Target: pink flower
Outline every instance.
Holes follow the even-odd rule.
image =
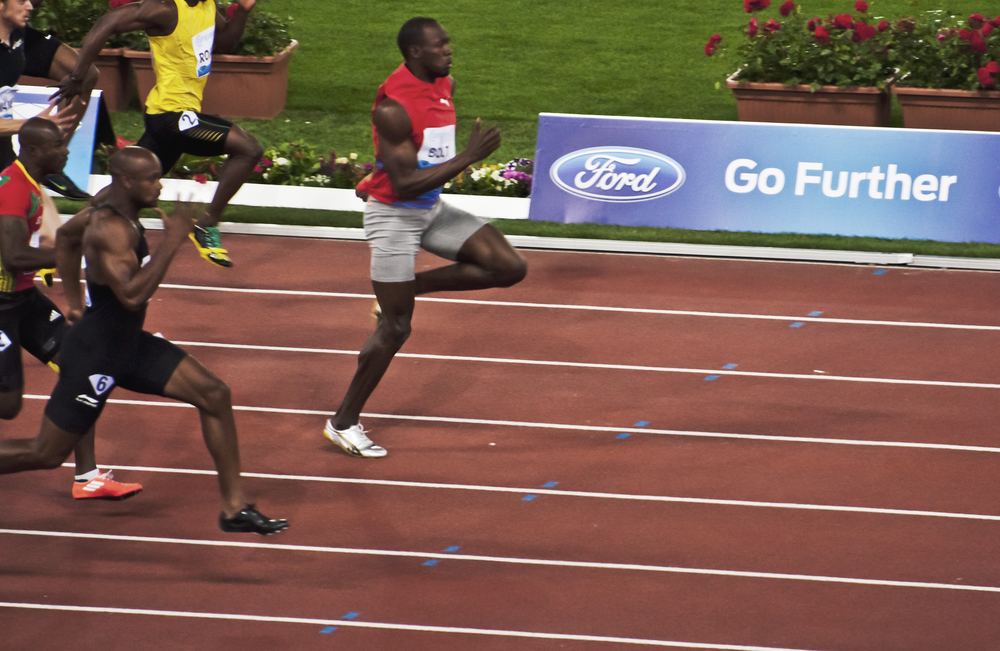
[[[781,6],[779,10],[781,15],[786,17],[794,11],[795,7],[793,0],[786,0]]]
[[[253,171],[253,173],[259,173],[263,172],[263,168],[260,167],[260,165],[256,165]]]
[[[748,30],[748,34],[750,38],[756,36],[758,29],[757,18],[752,18],[749,23]]]
[[[770,0],[744,0],[744,8],[747,13],[762,10],[770,6]]]
[[[978,14],[972,14],[968,20],[968,26],[973,29],[978,29],[982,27],[985,21],[985,19],[982,15]]]
[[[854,5],[855,10],[859,12],[864,13],[868,10],[868,4],[863,0],[857,0]]]
[[[227,20],[232,20],[236,13],[238,9],[238,5],[234,3],[228,6],[226,10],[226,16]]]
[[[260,163],[264,165],[269,167],[273,165],[273,161],[267,158],[261,158]]]
[[[823,43],[829,43],[830,38],[829,33],[826,27],[822,25],[818,25],[815,30],[815,37],[818,42]]]
[[[772,33],[776,32],[781,28],[781,24],[773,19],[769,19],[765,25],[764,28],[768,33]]]

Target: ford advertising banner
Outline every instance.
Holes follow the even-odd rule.
[[[1000,133],[942,131],[541,114],[540,119],[529,218],[535,220],[681,228],[685,229],[824,234],[1000,243]]]

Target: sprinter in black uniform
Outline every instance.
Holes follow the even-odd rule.
[[[200,412],[203,437],[217,468],[223,506],[219,522],[225,532],[277,533],[288,526],[287,520],[270,520],[245,501],[241,483],[238,442],[228,386],[174,344],[143,331],[146,306],[165,275],[174,255],[193,228],[194,211],[181,204],[172,216],[158,210],[166,234],[151,256],[138,217],[139,209],[156,206],[161,188],[159,159],[152,153],[139,147],[128,147],[115,154],[110,161],[112,184],[99,205],[84,210],[60,228],[57,237],[57,263],[69,307],[68,319],[75,321],[83,306],[79,282],[80,256],[86,257],[89,303],[83,315],[66,336],[63,344],[61,375],[46,408],[40,434],[33,440],[0,441],[0,474],[59,466],[78,440],[94,426],[114,387],[181,400],[195,406]]]

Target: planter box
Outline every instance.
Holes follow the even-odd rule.
[[[129,105],[134,85],[129,67],[128,60],[123,56],[124,48],[102,49],[95,63],[99,71],[100,75],[96,88],[102,91],[102,96],[108,110],[114,112],[126,110]],[[48,79],[22,76],[18,83],[24,85],[50,87],[54,85],[52,81]]]
[[[898,87],[894,87],[893,92],[899,100],[902,111],[904,126],[909,128],[987,131],[1000,131],[1000,91],[979,91]]]
[[[291,54],[299,45],[294,39],[287,48],[277,55],[259,59],[247,56],[213,54],[212,67],[205,89],[201,112],[227,117],[268,119],[276,116],[285,108],[288,78],[288,67]],[[152,66],[151,53],[126,50],[124,56],[128,58],[135,72],[141,106],[145,108],[145,100],[155,84],[155,73]]]
[[[860,87],[842,88],[834,86],[822,86],[817,92],[811,92],[808,85],[787,86],[777,83],[738,82],[735,74],[726,80],[727,87],[731,89],[737,102],[738,118],[742,121],[885,127],[890,126],[890,94],[875,87]]]

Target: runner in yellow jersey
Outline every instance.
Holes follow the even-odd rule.
[[[233,51],[242,37],[248,15],[257,0],[236,0],[238,8],[229,20],[218,11],[214,0],[145,0],[117,7],[98,20],[84,41],[76,67],[62,82],[54,99],[71,99],[80,93],[83,75],[111,35],[143,30],[149,37],[157,83],[146,99],[145,132],[137,144],[156,153],[166,174],[183,153],[205,156],[228,155],[228,159],[219,174],[219,184],[212,202],[198,220],[191,237],[204,259],[223,267],[233,266],[228,252],[222,248],[217,225],[226,206],[249,176],[262,155],[262,148],[254,137],[241,128],[220,117],[200,113],[202,94],[211,66],[213,52],[224,53]]]

